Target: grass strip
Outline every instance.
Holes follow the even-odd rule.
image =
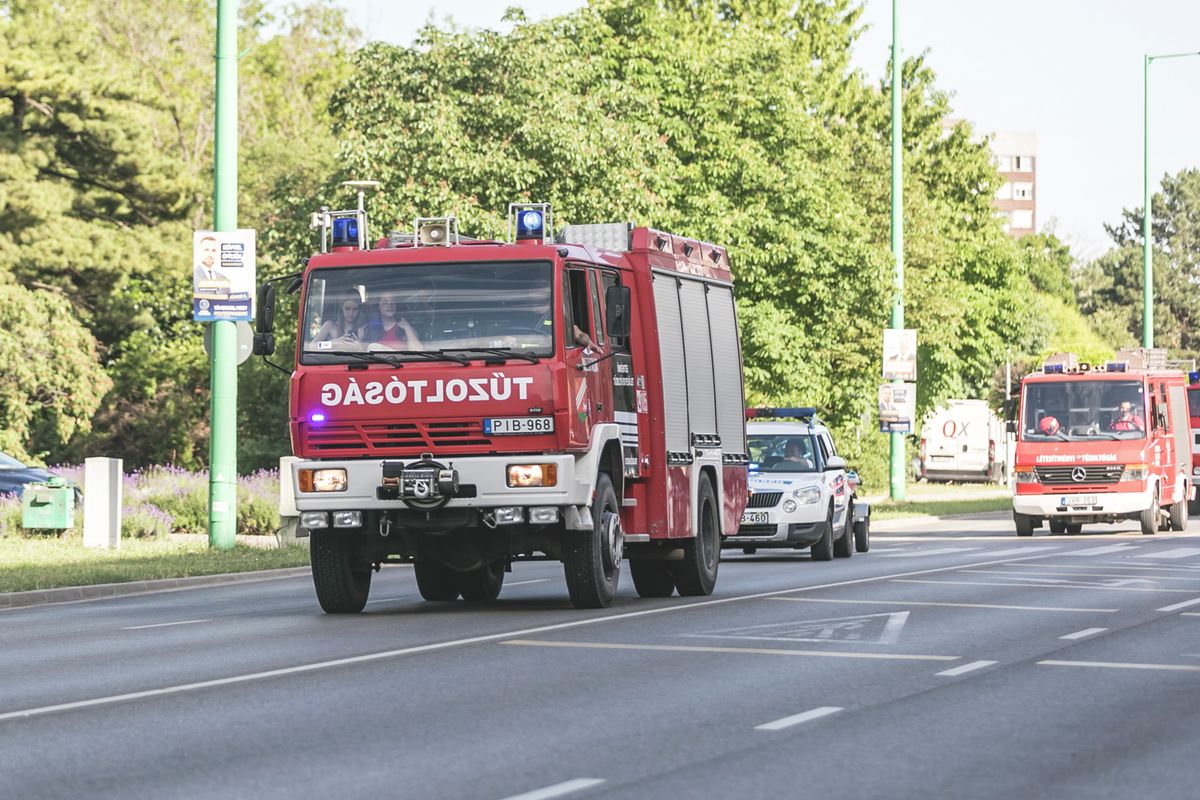
[[[228,551],[209,550],[205,543],[176,542],[159,539],[123,539],[119,551],[85,549],[79,537],[56,538],[31,536],[7,536],[0,538],[0,592],[9,592],[219,574],[302,566],[310,564],[307,544],[277,548],[263,548],[239,545]]]
[[[1006,495],[1001,497],[990,497],[940,500],[920,500],[895,502],[888,500],[873,502],[871,506],[871,517],[876,520],[899,519],[921,516],[936,516],[1012,510],[1012,498]]]

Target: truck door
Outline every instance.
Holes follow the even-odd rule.
[[[571,266],[563,271],[563,320],[564,362],[568,368],[567,388],[569,393],[567,400],[570,440],[573,445],[586,445],[590,439],[591,428],[605,416],[612,420],[611,399],[607,403],[601,389],[600,371],[608,362],[593,363],[603,354],[598,348],[596,328],[592,318],[593,305],[589,287],[588,269],[577,266]],[[611,396],[611,371],[607,382]]]
[[[1176,476],[1174,442],[1170,430],[1170,416],[1165,383],[1161,381],[1154,381],[1151,385],[1151,436],[1154,458],[1154,465],[1161,481],[1160,502],[1169,502],[1174,495]]]

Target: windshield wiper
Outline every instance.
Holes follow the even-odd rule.
[[[512,347],[470,347],[468,348],[444,348],[437,351],[439,353],[462,353],[475,352],[493,354],[498,356],[520,358],[529,361],[529,363],[538,363],[540,360],[538,356],[531,353],[514,350]]]
[[[456,355],[452,353],[440,351],[398,350],[337,351],[320,351],[306,350],[305,354],[323,356],[329,355],[336,356],[347,356],[370,362],[383,363],[396,368],[403,366],[405,362],[391,356],[418,356],[433,360],[442,360],[451,361],[465,366],[469,364],[469,360],[466,356]]]

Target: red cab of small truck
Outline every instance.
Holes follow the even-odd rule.
[[[510,242],[477,240],[459,236],[454,218],[425,218],[369,247],[361,195],[358,209],[316,214],[323,246],[292,285],[300,290],[300,318],[290,398],[294,490],[303,530],[308,530],[317,598],[326,612],[356,613],[366,604],[372,573],[383,563],[412,562],[421,594],[428,600],[494,600],[517,559],[561,560],[570,598],[575,607],[605,607],[611,603],[625,562],[640,596],[705,595],[716,585],[722,532],[736,531],[748,494],[740,343],[727,252],[723,247],[630,224],[568,225],[553,239],[552,210],[544,203],[509,207]],[[274,306],[273,289],[263,287],[256,352],[269,355]]]

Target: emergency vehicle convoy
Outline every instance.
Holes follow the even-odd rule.
[[[1031,536],[1034,529],[1047,523],[1052,533],[1078,533],[1084,524],[1137,518],[1143,534],[1154,534],[1158,529],[1185,530],[1190,496],[1191,446],[1186,377],[1181,371],[1165,368],[1165,351],[1140,349],[1119,351],[1112,361],[1092,366],[1070,354],[1060,354],[1047,360],[1041,371],[1029,375],[1021,381],[1019,427],[1015,460],[1014,519],[1018,536]]]
[[[293,479],[301,527],[309,532],[313,575],[318,601],[327,613],[355,613],[366,605],[373,570],[383,563],[413,562],[419,591],[426,600],[495,600],[514,559],[561,559],[571,600],[577,608],[610,605],[625,559],[640,596],[708,595],[717,578],[722,533],[736,531],[748,494],[740,343],[727,251],[723,247],[630,224],[568,225],[554,240],[551,208],[545,204],[509,206],[510,242],[460,237],[454,217],[417,219],[410,234],[394,232],[370,249],[361,193],[358,209],[313,215],[323,243],[292,287],[301,290],[298,344],[290,396]],[[261,289],[256,353],[269,355],[272,350],[273,287]]]

